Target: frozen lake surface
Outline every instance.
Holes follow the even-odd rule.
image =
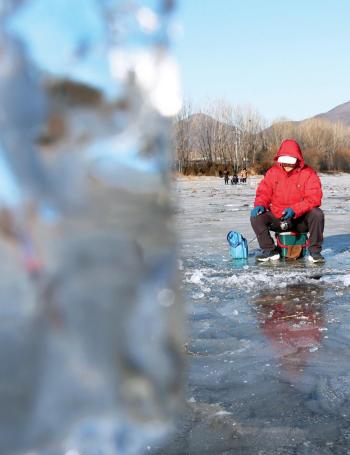
[[[253,203],[258,177],[249,179],[247,185],[225,186],[222,179],[206,177],[189,179],[181,178],[176,181],[177,204],[176,219],[180,235],[180,266],[182,277],[182,286],[188,309],[188,342],[186,346],[188,369],[186,397],[187,406],[179,420],[175,434],[166,447],[154,452],[166,454],[309,455],[350,454],[350,179],[350,175],[321,176],[324,191],[323,208],[326,219],[324,253],[326,260],[324,265],[310,265],[304,260],[273,265],[254,263],[258,246],[249,222],[249,213]],[[230,230],[240,231],[251,241],[248,263],[234,263],[229,256],[226,234]]]

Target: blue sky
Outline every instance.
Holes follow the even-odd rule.
[[[208,99],[225,98],[232,104],[251,105],[269,120],[283,116],[298,120],[329,110],[337,105],[350,100],[349,86],[350,72],[350,1],[345,0],[181,0],[179,15],[184,31],[184,37],[177,43],[175,51],[182,69],[183,89],[185,97],[198,106],[205,103]]]
[[[174,47],[182,72],[184,96],[196,106],[204,105],[210,99],[225,98],[233,104],[252,105],[269,121],[282,116],[298,120],[326,111],[350,99],[349,87],[350,71],[350,0],[178,0],[178,17],[184,29],[184,36]],[[16,27],[24,35],[31,54],[41,68],[56,73],[65,72],[87,82],[94,81],[101,86],[114,88],[115,83],[110,77],[103,48],[95,44],[102,40],[103,31],[97,13],[95,0],[31,0],[15,18]],[[76,61],[71,60],[77,46],[82,49],[92,47],[86,58]],[[156,4],[156,0],[140,0],[141,3]]]

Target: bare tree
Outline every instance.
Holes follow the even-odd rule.
[[[234,144],[235,136],[235,128],[233,124],[233,109],[230,104],[223,100],[218,100],[212,107],[212,115],[216,120],[214,128],[214,149],[215,158],[226,166],[230,163],[234,164],[234,152],[235,148]]]
[[[217,129],[216,120],[212,116],[212,106],[208,104],[204,109],[202,108],[196,118],[195,131],[196,141],[198,145],[198,149],[202,160],[206,161],[208,167],[212,166],[212,163],[216,161],[216,156],[215,143],[218,132]]]
[[[262,117],[259,112],[250,107],[237,106],[234,110],[234,123],[236,127],[236,143],[238,166],[241,167],[246,167],[249,165],[255,166],[257,155],[264,146],[264,138],[262,132],[266,125],[266,121]]]
[[[176,168],[178,172],[184,173],[188,167],[191,156],[192,147],[191,138],[191,124],[192,106],[190,102],[185,102],[181,110],[175,118],[173,128],[173,149],[175,154],[175,158]]]

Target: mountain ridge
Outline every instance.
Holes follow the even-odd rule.
[[[321,119],[329,121],[332,123],[342,123],[347,126],[350,126],[350,100],[339,105],[338,105],[326,112],[318,114],[306,120],[315,119]]]

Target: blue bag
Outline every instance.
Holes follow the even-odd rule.
[[[246,239],[239,232],[231,231],[227,234],[227,239],[230,246],[230,254],[233,259],[247,259],[248,257],[248,243]]]

